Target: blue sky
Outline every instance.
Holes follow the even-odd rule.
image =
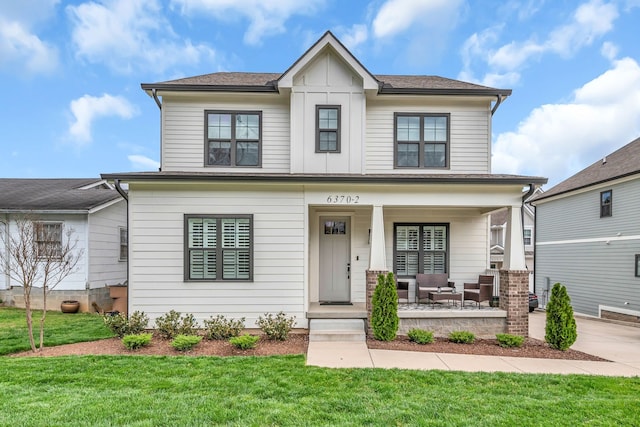
[[[413,74],[438,75],[513,90],[513,95],[502,104],[493,119],[493,172],[546,176],[551,186],[640,136],[640,0],[592,1],[536,0],[509,1],[417,0],[98,0],[94,1],[14,0],[0,2],[0,75],[2,99],[0,106],[0,177],[95,177],[104,172],[157,170],[159,157],[159,109],[140,88],[140,84],[221,71],[283,72],[327,30],[331,30],[372,74]]]

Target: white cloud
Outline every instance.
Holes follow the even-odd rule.
[[[85,95],[75,100],[71,101],[70,106],[71,112],[76,120],[70,125],[69,134],[72,140],[79,145],[83,145],[92,141],[91,128],[93,122],[100,117],[116,116],[125,119],[129,119],[138,113],[136,107],[123,97],[105,94],[100,97],[94,97],[89,95]]]
[[[601,48],[601,52],[602,56],[603,56],[609,60],[612,61],[617,58],[619,49],[618,48],[614,43],[608,42],[603,43],[603,44]]]
[[[368,31],[366,25],[358,24],[354,24],[351,28],[344,31],[339,37],[342,43],[351,51],[355,50],[359,45],[365,42],[368,38]]]
[[[626,58],[614,62],[612,68],[575,91],[569,103],[544,105],[533,110],[525,120],[520,123],[517,130],[498,135],[494,146],[492,163],[494,173],[514,173],[545,176],[549,177],[549,187],[554,185],[624,145],[640,135],[640,66],[634,59]]]
[[[519,80],[521,70],[528,62],[545,54],[552,53],[566,57],[574,54],[580,49],[591,44],[598,38],[609,32],[613,29],[613,22],[618,18],[618,11],[614,4],[603,4],[601,0],[591,0],[577,8],[568,22],[553,29],[547,38],[539,42],[534,35],[525,41],[512,41],[500,47],[493,47],[504,28],[502,26],[489,28],[480,33],[475,33],[468,38],[464,44],[461,52],[465,70],[460,74],[469,77],[473,76],[472,68],[475,61],[485,63],[489,66],[489,70],[484,78],[471,80],[490,85],[505,86]],[[504,80],[497,79],[496,76],[505,76]]]
[[[172,5],[180,8],[183,14],[194,15],[203,12],[211,15],[220,20],[232,20],[241,17],[249,20],[249,26],[244,35],[244,43],[252,45],[259,45],[264,37],[282,33],[286,31],[285,24],[292,15],[312,15],[326,0],[279,0],[275,1],[255,0],[173,0]]]
[[[130,162],[133,169],[137,171],[158,170],[160,166],[160,163],[143,155],[133,154],[135,155],[128,155],[127,157]]]
[[[0,3],[0,67],[10,69],[19,74],[25,72],[30,75],[37,74],[49,74],[58,67],[58,51],[55,46],[40,38],[37,34],[35,27],[52,16],[55,7],[59,0],[22,0],[20,1],[7,1]]]
[[[212,60],[215,55],[214,50],[203,44],[194,44],[189,40],[180,40],[173,30],[170,23],[164,16],[160,3],[156,0],[104,0],[100,3],[89,2],[74,6],[68,6],[67,11],[73,23],[72,40],[77,50],[75,55],[93,63],[102,62],[117,72],[125,74],[141,70],[153,69],[159,73],[179,65],[195,65],[204,60]]]
[[[452,15],[456,14],[462,2],[459,0],[433,0],[429,1],[419,0],[387,0],[381,7],[373,21],[373,33],[378,38],[390,37],[407,30],[415,24],[419,24],[423,30],[428,26],[436,26],[440,27],[444,22],[450,22]]]

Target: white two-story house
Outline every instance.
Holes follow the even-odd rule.
[[[364,318],[378,272],[392,271],[413,286],[417,273],[446,273],[461,291],[464,281],[474,281],[489,268],[489,213],[506,207],[508,220],[503,271],[513,279],[526,270],[522,240],[521,209],[525,193],[546,182],[545,178],[491,174],[491,122],[493,113],[512,92],[433,76],[373,75],[329,31],[282,73],[216,73],[141,86],[161,108],[161,169],[156,172],[104,174],[103,178],[128,185],[129,237],[129,311],[143,310],[153,318],[172,309],[193,314],[200,320],[219,313],[232,318],[246,317],[249,328],[260,315],[282,311],[297,318],[297,327],[304,327],[324,305],[361,307]],[[517,295],[526,314],[527,287]]]

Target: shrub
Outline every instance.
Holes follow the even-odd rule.
[[[449,340],[452,342],[457,343],[470,344],[474,342],[475,340],[475,335],[472,333],[468,331],[454,331],[449,334]]]
[[[214,319],[212,315],[210,319],[204,320],[205,334],[205,338],[211,340],[220,340],[238,336],[244,328],[244,323],[245,319],[243,316],[240,320],[227,319],[222,315],[218,315]]]
[[[507,334],[496,334],[496,338],[500,346],[506,348],[521,347],[524,342],[524,337],[522,336]]]
[[[399,324],[398,312],[398,297],[393,273],[389,272],[386,277],[380,273],[378,280],[372,299],[372,304],[371,325],[375,339],[383,341],[391,341],[395,339]]]
[[[552,289],[549,301],[546,307],[546,316],[545,341],[552,347],[564,351],[568,349],[577,339],[577,329],[570,298],[564,286],[559,283],[555,283]]]
[[[108,314],[103,315],[103,320],[106,326],[115,334],[120,338],[122,338],[126,335],[137,334],[144,332],[148,325],[149,319],[144,312],[136,311],[128,318],[124,313]]]
[[[410,340],[419,344],[426,344],[433,343],[434,339],[433,332],[420,329],[415,329],[415,328],[408,331],[408,336]]]
[[[233,346],[239,349],[244,350],[251,349],[255,347],[257,342],[260,337],[246,334],[244,335],[238,336],[230,338],[229,341]]]
[[[259,316],[256,324],[270,340],[278,340],[282,341],[286,340],[290,331],[295,323],[295,316],[287,318],[284,312],[280,311],[274,318],[272,314],[265,313],[265,317]]]
[[[139,334],[132,334],[126,335],[122,338],[122,342],[128,350],[135,350],[142,347],[147,346],[151,341],[152,337],[152,333],[143,333]]]
[[[164,315],[157,318],[155,322],[156,328],[161,336],[167,339],[172,339],[178,335],[196,335],[198,326],[193,315],[191,314],[186,314],[183,316],[178,312],[172,310]]]
[[[186,351],[190,350],[199,343],[201,342],[202,338],[201,336],[191,335],[177,334],[171,343],[173,348],[179,351]]]

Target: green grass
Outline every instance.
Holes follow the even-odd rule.
[[[44,347],[80,342],[90,341],[114,336],[104,324],[103,320],[99,315],[86,313],[66,314],[60,312],[48,311],[46,316],[44,332]],[[0,356],[30,349],[26,319],[25,310],[7,307],[0,307]],[[34,336],[37,346],[39,342],[39,324],[42,310],[33,310]]]
[[[304,356],[254,357],[195,357],[84,356],[52,358],[0,358],[0,394],[8,398],[0,399],[0,426],[81,425],[104,426],[120,425],[139,426],[269,425],[290,426],[337,425],[512,426],[553,426],[576,425],[603,426],[632,426],[640,424],[640,378],[447,372],[370,369],[332,369],[304,366]]]

